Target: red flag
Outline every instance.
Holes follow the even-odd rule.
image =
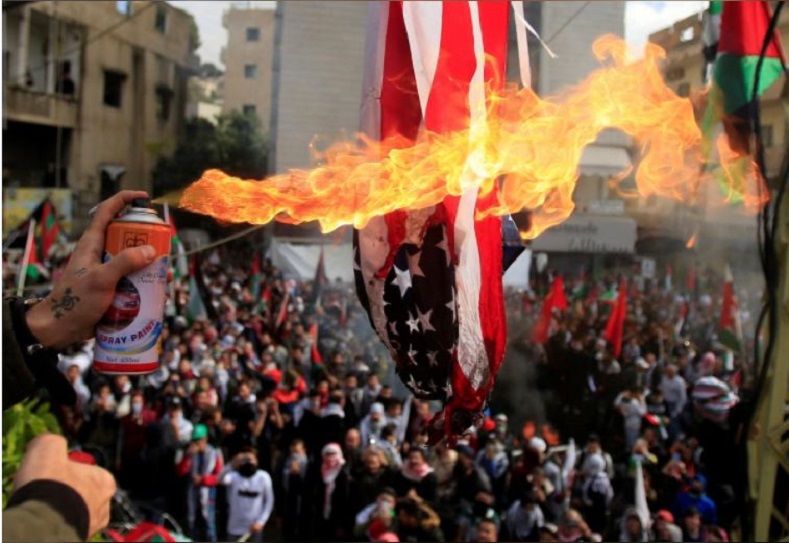
[[[550,291],[543,301],[540,318],[535,326],[534,333],[534,341],[543,345],[548,339],[554,308],[564,310],[568,307],[564,289],[564,283],[562,277],[558,276],[553,279]]]
[[[605,337],[612,346],[614,357],[619,358],[621,354],[624,330],[624,324],[626,316],[626,286],[624,280],[621,281],[616,305],[614,307],[609,317],[605,332]]]
[[[313,323],[309,329],[309,334],[311,338],[311,359],[313,364],[323,365],[324,363],[323,359],[319,351],[318,346],[318,323]]]

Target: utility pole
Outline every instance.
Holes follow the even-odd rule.
[[[789,541],[789,520],[787,516],[788,502],[785,491],[786,482],[789,477],[789,421],[786,414],[786,408],[789,398],[789,198],[783,198],[776,218],[778,222],[776,247],[780,281],[777,293],[777,333],[774,339],[776,343],[772,359],[762,362],[769,365],[763,391],[756,400],[756,412],[749,430],[748,443],[748,466],[750,493],[755,503],[753,533],[749,539],[753,541]]]

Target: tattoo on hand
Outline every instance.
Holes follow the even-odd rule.
[[[88,273],[88,269],[83,267],[83,268],[78,269],[74,274],[77,278],[79,278],[87,274]]]
[[[67,312],[73,310],[75,306],[80,300],[80,298],[74,295],[71,287],[67,287],[61,298],[52,298],[52,308],[55,318],[59,319]]]

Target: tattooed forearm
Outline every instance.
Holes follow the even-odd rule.
[[[80,298],[74,295],[71,287],[67,287],[60,298],[52,297],[52,310],[56,319],[60,319],[65,313],[71,311],[80,300]]]
[[[74,272],[74,275],[78,278],[82,277],[88,273],[88,269],[83,267]]]

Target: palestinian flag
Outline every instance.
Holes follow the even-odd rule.
[[[48,199],[43,202],[41,209],[41,248],[42,254],[45,259],[49,257],[52,248],[57,241],[60,233],[59,223],[57,217],[56,209],[52,203]]]
[[[740,321],[738,304],[734,293],[733,278],[730,267],[727,263],[724,274],[723,296],[719,326],[719,341],[728,348],[734,351],[739,351],[742,346],[742,333]]]
[[[253,301],[257,302],[260,296],[261,274],[261,270],[260,255],[256,253],[253,257],[251,269],[251,283],[250,288]]]
[[[609,289],[599,296],[598,300],[604,303],[612,304],[616,302],[617,298],[617,293],[616,286],[612,284]]]
[[[173,217],[170,213],[168,204],[164,202],[164,211],[165,221],[169,224],[171,231],[171,250],[176,255],[172,262],[174,263],[173,268],[174,277],[177,278],[187,277],[189,274],[189,266],[185,254],[185,249],[183,244],[178,235],[175,223]]]
[[[40,259],[38,255],[38,244],[36,241],[35,236],[32,235],[28,237],[26,251],[28,255],[28,259],[25,272],[28,278],[35,283],[49,278],[49,273],[43,262]]]
[[[766,36],[772,14],[770,3],[765,1],[722,2],[720,17],[720,40],[718,44],[708,105],[703,121],[708,157],[711,152],[717,127],[722,122],[732,150],[743,157],[743,166],[737,169],[744,175],[748,171],[746,162],[750,163],[751,126],[755,104],[753,102],[755,77],[763,42]],[[781,77],[785,69],[785,59],[777,31],[768,45],[762,67],[756,97],[760,96]]]

